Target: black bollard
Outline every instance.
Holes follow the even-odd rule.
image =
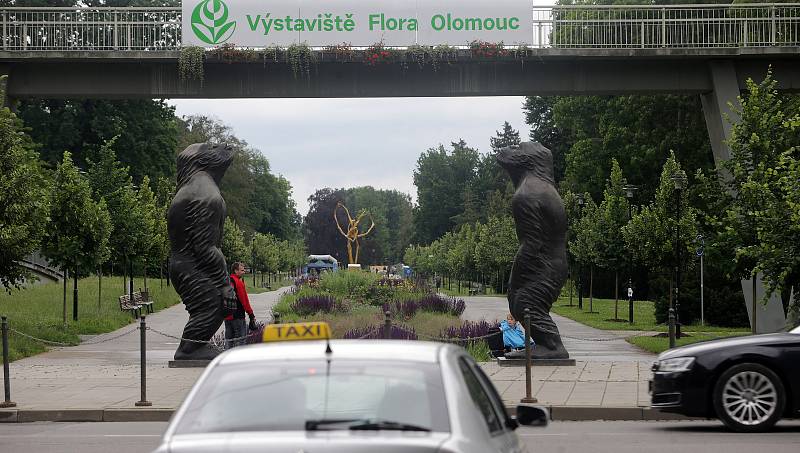
[[[675,325],[675,312],[674,308],[669,308],[668,314],[669,342],[669,348],[671,349],[675,347],[676,332]]]
[[[276,312],[273,312],[273,324],[280,324],[280,313]]]
[[[16,407],[16,403],[10,400],[10,381],[9,358],[8,335],[8,326],[7,317],[2,316],[2,348],[3,360],[4,382],[4,401],[0,404],[0,408],[5,408]]]
[[[539,401],[532,396],[531,371],[531,365],[532,367],[531,358],[530,335],[531,330],[530,309],[525,307],[524,323],[525,321],[525,342],[526,364],[526,396],[520,400],[523,403],[535,403]]]
[[[384,334],[384,339],[391,339],[391,326],[392,328],[391,320],[390,315],[391,317],[391,312],[387,310],[385,313]]]
[[[152,406],[151,402],[147,401],[146,394],[146,324],[145,317],[143,314],[140,318],[140,348],[141,366],[140,364],[141,372],[141,381],[140,385],[141,391],[141,399],[135,403],[135,406]]]

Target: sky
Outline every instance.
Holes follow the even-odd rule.
[[[283,175],[291,184],[298,211],[304,216],[308,210],[307,198],[318,189],[326,187],[341,188],[369,185],[379,189],[395,189],[417,198],[412,176],[419,155],[426,150],[442,144],[449,148],[450,142],[464,139],[468,145],[484,153],[490,151],[489,140],[506,120],[526,139],[530,128],[524,123],[523,97],[473,97],[469,98],[381,98],[359,99],[257,99],[171,100],[178,116],[200,114],[215,117],[232,128],[235,135],[263,153],[268,158],[273,173]]]

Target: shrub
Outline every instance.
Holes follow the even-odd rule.
[[[489,334],[489,330],[492,328],[497,328],[498,324],[494,323],[490,323],[482,320],[478,322],[465,321],[459,326],[447,328],[438,335],[443,338],[458,340],[454,342],[463,346],[471,344],[477,341],[486,341],[482,338],[479,340],[470,340],[478,337],[482,337]]]
[[[381,310],[385,313],[387,311],[391,312],[393,317],[401,316],[406,319],[411,318],[415,315],[419,307],[418,303],[414,300],[397,300],[390,303],[384,303]]]
[[[335,298],[330,296],[316,295],[318,296],[299,297],[290,307],[291,311],[299,315],[304,316],[320,312],[327,313],[331,313],[339,308]]]
[[[465,303],[463,299],[458,299],[451,297],[442,296],[437,294],[430,294],[421,298],[418,303],[420,310],[441,313],[450,314],[457,317],[461,315],[465,309]]]
[[[351,329],[344,334],[342,338],[347,339],[384,339],[384,326],[382,325],[375,327],[368,327]],[[390,339],[413,340],[418,340],[418,338],[414,328],[391,325]]]

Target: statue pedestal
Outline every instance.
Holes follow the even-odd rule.
[[[566,359],[531,359],[531,366],[575,366],[576,363],[574,359]],[[502,367],[518,366],[522,367],[526,367],[526,359],[508,359],[504,357],[497,357],[497,364]]]
[[[205,368],[212,360],[171,360],[167,363],[169,368]]]

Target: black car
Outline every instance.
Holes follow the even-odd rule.
[[[653,365],[653,379],[650,383],[651,407],[663,411],[708,418],[717,417],[730,429],[741,432],[756,432],[770,429],[781,417],[796,417],[800,412],[800,326],[790,332],[748,336],[703,342],[669,350],[661,354]]]

